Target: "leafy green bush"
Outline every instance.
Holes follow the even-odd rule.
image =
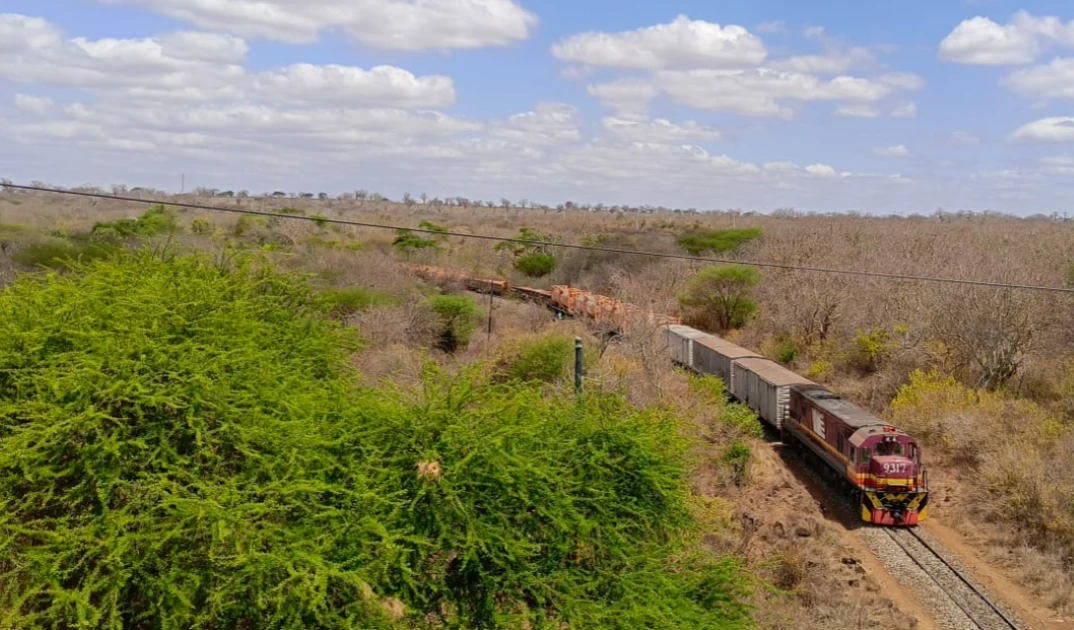
[[[723,449],[723,459],[725,464],[729,466],[732,480],[735,485],[742,485],[747,479],[752,454],[749,446],[736,440]]]
[[[504,380],[533,381],[552,383],[568,378],[573,365],[574,349],[574,341],[568,338],[556,335],[546,335],[520,341],[508,350],[507,354],[500,362],[496,369],[497,377]]]
[[[438,342],[437,347],[445,352],[452,353],[469,342],[470,337],[480,320],[482,310],[472,299],[466,296],[446,295],[434,295],[429,298],[429,303],[432,309],[441,319],[442,327]]]
[[[726,386],[721,378],[711,375],[689,374],[690,391],[702,400],[706,407],[713,409],[718,421],[730,429],[737,435],[761,438],[765,435],[757,414],[745,404],[733,403],[728,400]]]
[[[349,287],[345,288],[324,290],[318,296],[326,306],[329,312],[336,315],[346,315],[378,306],[395,304],[396,300],[393,296],[365,287]]]
[[[45,267],[53,269],[69,269],[75,261],[89,261],[107,258],[116,252],[118,248],[108,243],[88,242],[81,240],[73,240],[50,237],[31,241],[18,247],[11,255],[12,260],[17,263],[28,267]]]
[[[760,282],[760,276],[756,270],[751,267],[739,265],[713,265],[699,270],[687,283],[685,289],[679,298],[681,304],[691,310],[688,314],[688,323],[695,323],[703,327],[716,329],[719,333],[744,326],[757,312],[757,306],[752,297],[752,289]]]
[[[858,331],[854,339],[854,345],[855,351],[852,357],[853,364],[859,369],[866,372],[876,372],[882,363],[897,345],[890,332],[883,327],[875,326],[867,331]]]
[[[429,366],[421,393],[357,388],[348,357],[357,344],[348,330],[324,317],[322,306],[306,284],[243,260],[231,272],[199,256],[167,260],[140,252],[78,268],[78,274],[24,276],[0,294],[0,536],[0,625],[7,627],[246,628],[292,629],[449,627],[463,629],[506,627],[614,629],[635,628],[726,630],[748,627],[747,583],[737,562],[706,551],[688,505],[685,443],[672,412],[638,411],[618,395],[592,394],[578,406],[570,392],[551,393],[532,386],[488,384],[476,369],[451,378]]]
[[[678,237],[677,241],[679,245],[691,255],[701,255],[707,252],[715,254],[734,251],[746,243],[761,237],[763,233],[760,228],[729,229],[721,230],[706,230],[696,227]]]
[[[767,351],[779,362],[785,364],[789,364],[795,360],[801,350],[801,344],[789,333],[784,332],[776,335],[768,346]]]
[[[433,223],[427,220],[424,220],[419,223],[419,228],[433,232],[439,235],[445,235],[449,231],[447,227]]]
[[[392,244],[394,248],[403,253],[408,254],[413,251],[428,249],[438,250],[439,246],[435,240],[423,238],[414,234],[411,230],[405,229],[398,229]]]
[[[23,225],[0,223],[0,253],[5,253],[15,245],[23,240],[29,229]]]
[[[553,236],[530,227],[522,227],[514,238],[514,241],[505,241],[500,243],[495,246],[494,250],[497,251],[507,250],[516,257],[520,257],[529,254],[546,254],[548,246],[540,243],[553,241]]]
[[[762,438],[764,434],[762,425],[756,413],[746,405],[738,403],[728,403],[721,413],[720,416],[721,421],[745,435]]]
[[[191,222],[191,232],[198,235],[210,235],[215,232],[216,226],[208,217],[198,217]]]
[[[180,231],[177,214],[171,209],[163,205],[154,205],[145,212],[137,219],[123,219],[111,222],[97,222],[91,230],[91,239],[110,243],[136,237],[150,237]]]
[[[526,276],[533,278],[538,278],[546,276],[553,272],[557,265],[556,257],[551,254],[544,254],[536,253],[522,256],[517,259],[514,263],[514,268]]]
[[[812,380],[829,378],[834,372],[834,365],[829,361],[823,360],[819,360],[812,363],[803,374],[807,378]]]
[[[264,217],[249,215],[243,215],[238,218],[232,230],[232,234],[236,237],[242,237],[261,230],[267,227],[268,221]]]

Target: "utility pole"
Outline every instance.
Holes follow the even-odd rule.
[[[488,314],[487,329],[486,358],[490,351],[493,320],[494,297],[492,284],[490,281],[486,288],[489,295]]]
[[[576,337],[575,342],[575,385],[576,393],[580,394],[582,390],[583,366],[582,362],[583,354],[583,345],[581,337]]]

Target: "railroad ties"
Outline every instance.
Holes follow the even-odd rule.
[[[989,597],[915,530],[909,529],[895,529],[883,528],[884,532],[899,548],[939,589],[964,617],[960,623],[950,620],[959,626],[975,630],[1021,630],[1021,627],[996,605]]]

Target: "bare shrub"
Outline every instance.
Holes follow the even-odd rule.
[[[1039,328],[1039,305],[1032,297],[1006,290],[972,288],[948,292],[948,296],[933,313],[932,327],[935,336],[951,348],[956,369],[967,372],[975,387],[993,389],[1007,385],[1023,367],[1037,340]]]

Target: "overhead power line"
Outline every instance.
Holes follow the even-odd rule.
[[[349,220],[286,214],[239,208],[230,208],[170,200],[141,198],[84,191],[78,191],[5,183],[3,187],[10,189],[137,203],[159,204],[181,208],[314,222],[321,224],[331,224],[389,230],[406,230],[414,232],[489,241],[504,242],[648,257],[655,258],[681,260],[711,264],[734,264],[755,267],[838,275],[998,288],[1069,294],[1074,294],[1074,288],[1006,283],[1002,282],[917,275],[818,267],[770,262],[714,258],[545,241],[538,241],[506,237],[382,224]]]

